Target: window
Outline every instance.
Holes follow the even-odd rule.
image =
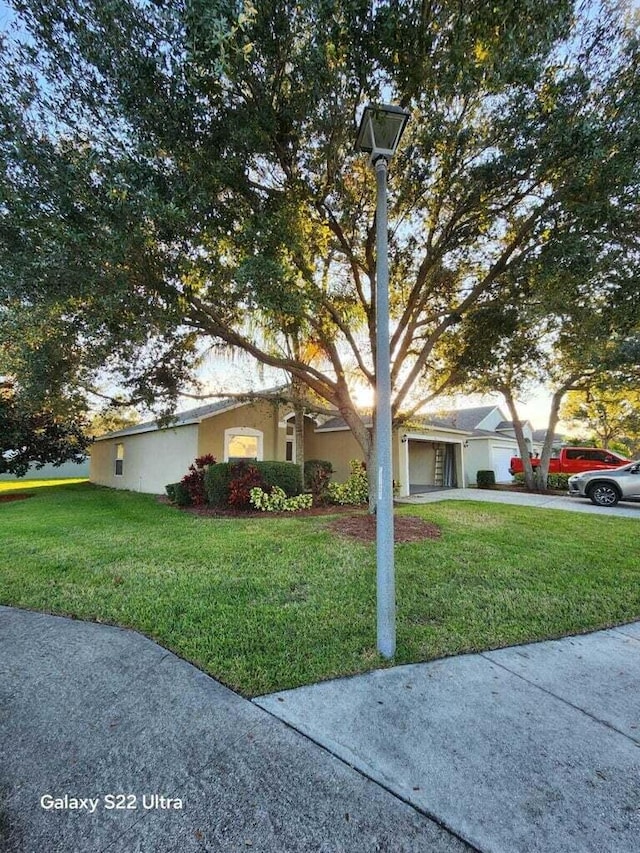
[[[254,436],[249,436],[231,435],[228,446],[228,457],[239,458],[257,459],[258,455],[258,439]]]
[[[263,434],[259,431],[251,428],[240,427],[229,429],[225,431],[225,461],[231,461],[248,460],[261,461],[263,458]]]
[[[123,475],[124,455],[124,443],[117,443],[116,446],[115,473],[115,475],[119,476]]]
[[[566,454],[566,459],[578,460],[584,458],[584,448],[579,448],[577,449],[567,449]]]
[[[287,420],[286,425],[286,436],[285,457],[285,461],[292,462],[294,461],[295,453],[295,415],[291,415]]]
[[[595,461],[606,464],[612,464],[618,462],[622,465],[622,461],[615,455],[604,449],[594,449],[585,451],[585,458],[590,461]]]

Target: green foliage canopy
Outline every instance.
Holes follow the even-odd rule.
[[[10,384],[3,383],[0,387],[0,473],[8,473],[20,477],[27,473],[30,464],[35,463],[36,468],[42,468],[47,462],[58,466],[67,461],[83,462],[91,441],[85,430],[86,425],[81,417],[57,413],[49,407],[34,411],[24,406],[18,398]]]
[[[461,374],[459,328],[474,310],[524,296],[522,270],[575,234],[601,234],[605,227],[625,229],[632,212],[638,148],[638,43],[617,7],[606,5],[580,18],[566,0],[419,3],[414,0],[301,0],[150,2],[143,0],[12,0],[23,30],[3,41],[0,97],[0,370],[20,377],[26,393],[70,393],[110,374],[133,400],[170,407],[195,371],[199,341],[239,348],[264,364],[281,369],[341,412],[368,454],[371,438],[353,403],[351,377],[375,387],[375,184],[362,156],[352,151],[359,108],[368,101],[394,101],[412,110],[402,150],[392,162],[390,221],[393,410],[397,418],[453,384]],[[303,357],[302,341],[317,354],[313,362]]]

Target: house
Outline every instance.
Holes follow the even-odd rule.
[[[96,484],[150,493],[164,493],[165,486],[182,478],[196,457],[211,453],[219,462],[244,459],[290,461],[296,459],[294,414],[291,406],[275,393],[273,397],[251,400],[226,399],[180,413],[167,426],[151,421],[99,437],[92,447],[90,480]],[[519,454],[514,427],[497,405],[424,415],[393,431],[392,442],[393,470],[400,497],[434,488],[475,485],[478,470],[493,470],[499,483],[513,480],[508,470],[511,457]],[[338,417],[318,418],[306,416],[304,433],[305,459],[323,459],[332,462],[335,481],[343,481],[348,477],[350,459],[363,459],[362,451],[344,420]],[[525,438],[532,453],[537,449],[530,423],[523,422]]]
[[[533,443],[535,448],[540,451],[546,439],[548,432],[547,428],[533,430]],[[554,450],[554,454],[566,443],[567,439],[565,435],[557,433],[553,433],[552,446]]]
[[[291,406],[276,397],[246,401],[228,399],[180,413],[167,426],[152,421],[107,434],[96,439],[92,449],[90,480],[96,484],[156,494],[164,493],[165,486],[182,478],[196,457],[211,453],[218,461],[245,459],[291,461],[296,459],[294,416]],[[394,478],[399,485],[400,496],[435,486],[464,486],[463,445],[470,435],[466,430],[443,423],[425,423],[409,428],[395,429],[393,437]],[[361,449],[344,421],[338,417],[320,420],[305,417],[305,459],[325,459],[332,463],[336,482],[348,478],[350,460],[364,458]]]
[[[153,420],[98,437],[94,443],[91,455],[90,480],[96,484],[142,492],[159,494],[164,493],[166,485],[180,480],[197,457],[212,453],[218,462],[237,459],[278,460],[294,459],[293,450],[294,431],[291,416],[288,420],[276,398],[269,400],[242,401],[226,399],[177,414],[167,426]]]
[[[494,470],[497,483],[512,483],[512,477],[509,473],[509,465],[511,457],[520,455],[513,422],[506,419],[502,410],[498,405],[487,406],[437,412],[436,418],[440,421],[467,432],[468,436],[465,443],[464,464],[465,483],[469,485],[476,484],[477,470]],[[536,442],[531,425],[527,420],[521,424],[529,452],[534,453],[541,449],[541,443]]]

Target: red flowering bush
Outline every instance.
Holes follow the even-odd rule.
[[[192,505],[200,506],[207,502],[207,497],[205,487],[205,475],[207,467],[216,463],[216,460],[210,453],[196,458],[193,464],[189,466],[189,472],[182,478],[181,483],[188,495]]]
[[[248,510],[253,508],[250,503],[251,491],[254,487],[264,489],[265,484],[259,471],[255,466],[240,462],[233,467],[231,479],[229,483],[228,496],[228,505],[238,509]]]

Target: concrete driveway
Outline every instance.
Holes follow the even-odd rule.
[[[532,494],[524,492],[494,490],[490,489],[447,489],[440,491],[431,491],[396,499],[397,504],[420,504],[448,500],[469,500],[527,506],[535,508],[553,509],[599,515],[614,515],[620,517],[631,517],[640,519],[640,502],[620,502],[616,507],[597,507],[588,500],[561,495],[552,495]]]

